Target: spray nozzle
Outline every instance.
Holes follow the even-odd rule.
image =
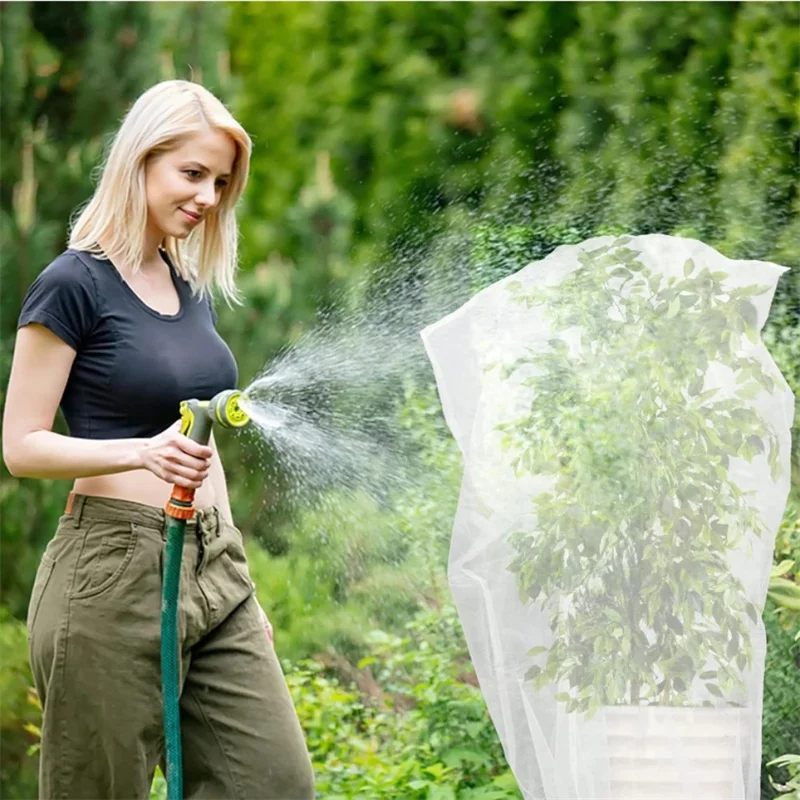
[[[207,446],[210,439],[212,425],[216,423],[228,428],[237,428],[245,426],[251,420],[238,403],[242,392],[235,390],[226,390],[216,394],[209,402],[193,399],[185,400],[180,403],[181,425],[181,433],[197,443]],[[190,519],[194,513],[193,505],[195,490],[175,485],[165,509],[166,514],[174,519],[185,520]]]
[[[250,418],[242,408],[239,401],[242,393],[238,390],[233,389],[223,391],[214,396],[209,403],[209,412],[212,416],[214,422],[218,423],[227,428],[242,428],[250,422]]]
[[[195,399],[181,401],[180,408],[182,422],[181,433],[196,442],[206,445],[210,438],[212,424],[216,423],[226,428],[241,428],[250,422],[250,418],[242,409],[239,402],[242,393],[234,388],[217,393],[210,401],[203,401]]]

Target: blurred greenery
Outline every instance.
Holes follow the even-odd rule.
[[[21,299],[38,272],[64,248],[69,218],[91,193],[96,167],[123,113],[141,91],[164,77],[194,78],[219,95],[252,134],[255,146],[250,187],[241,204],[243,308],[220,307],[219,330],[238,358],[243,386],[346,294],[352,305],[367,297],[375,275],[390,274],[399,286],[443,265],[468,274],[453,296],[466,296],[558,246],[604,232],[663,232],[698,237],[727,255],[800,266],[798,85],[800,5],[793,3],[126,3],[18,3],[0,5],[0,238],[0,389],[5,392]],[[460,456],[447,435],[431,385],[407,385],[397,392],[397,417],[438,479],[430,490],[400,490],[390,506],[328,488],[306,509],[286,504],[287,475],[264,481],[264,449],[240,437],[219,437],[236,522],[244,532],[260,599],[271,616],[325,797],[513,798],[515,791],[473,680],[446,588],[446,556],[460,474]],[[24,619],[36,566],[70,491],[67,481],[17,480],[0,468],[0,654],[0,795],[35,797],[37,706],[29,691]],[[770,600],[765,613],[768,641],[763,748],[765,764],[800,742],[798,644]],[[782,277],[763,338],[794,392],[800,392],[800,269]],[[800,487],[798,418],[794,430],[793,484]],[[796,557],[796,537],[789,546],[775,561]],[[775,795],[765,776],[764,798]]]

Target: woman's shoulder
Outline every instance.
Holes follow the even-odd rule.
[[[115,277],[114,270],[108,261],[89,251],[67,248],[49,262],[36,277],[32,289],[38,287],[45,291],[78,300],[98,311],[120,292]]]
[[[97,257],[85,251],[79,251],[67,248],[47,264],[39,275],[54,280],[85,282],[92,281],[96,278],[101,261]]]
[[[70,345],[77,350],[85,336],[94,326],[98,313],[98,290],[96,281],[89,267],[76,251],[66,250],[57,256],[38,274],[24,298],[17,327],[33,322],[47,326]]]
[[[91,262],[82,256],[86,255],[76,250],[67,249],[50,261],[36,277],[35,284],[48,286],[54,289],[62,289],[66,291],[87,291],[92,294],[96,292],[96,280]]]
[[[120,291],[114,269],[109,261],[89,251],[68,248],[53,259],[40,274],[39,279],[64,289],[93,295],[95,300],[112,297]]]

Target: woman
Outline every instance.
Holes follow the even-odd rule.
[[[313,798],[313,776],[303,736],[250,579],[240,532],[233,525],[223,470],[212,438],[207,448],[179,434],[178,407],[180,399],[207,398],[238,383],[235,359],[216,331],[210,289],[215,285],[227,300],[238,300],[234,278],[237,253],[236,203],[246,185],[251,142],[221,102],[197,84],[168,80],[146,91],[131,108],[115,138],[95,194],[72,227],[69,248],[44,269],[29,290],[21,312],[3,423],[3,456],[10,471],[18,477],[74,479],[73,492],[38,569],[27,617],[31,664],[43,711],[39,797],[88,798],[147,798],[157,762],[164,768],[160,671],[160,595],[166,523],[164,508],[174,484],[194,488],[197,512],[186,528],[179,623],[182,651],[181,711],[185,797],[190,798]],[[54,434],[51,424],[60,403],[71,435]]]

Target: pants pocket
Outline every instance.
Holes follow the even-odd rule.
[[[120,580],[133,558],[138,538],[136,526],[131,523],[107,522],[99,522],[92,525],[85,533],[75,569],[75,576],[71,593],[71,599],[78,600],[97,597],[111,590]]]
[[[55,560],[45,551],[38,566],[33,587],[28,609],[26,624],[28,640],[31,635],[41,603],[43,595],[52,575],[55,564]]]

